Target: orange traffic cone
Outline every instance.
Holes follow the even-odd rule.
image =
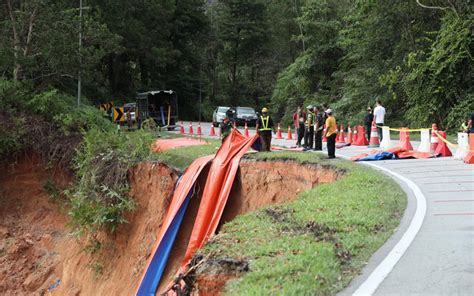
[[[365,146],[369,145],[369,143],[365,136],[365,130],[364,126],[359,126],[361,125],[357,126],[357,141],[353,141],[353,145],[358,146]]]
[[[283,139],[281,130],[280,123],[278,123],[278,127],[276,139]]]
[[[198,136],[202,136],[202,131],[200,121],[198,124],[197,134]]]
[[[347,143],[351,144],[352,142],[352,131],[350,125],[348,125],[348,132],[347,139]]]
[[[216,136],[214,125],[213,122],[211,125],[210,134],[208,135],[212,136]]]
[[[248,129],[247,122],[245,122],[244,131],[244,135],[247,137],[249,137],[249,133]]]
[[[450,150],[447,145],[443,139],[446,139],[446,133],[442,131],[438,131],[437,134],[441,139],[441,141],[439,142],[435,151],[434,154],[436,156],[440,155],[444,157],[452,156],[452,154]]]
[[[181,121],[180,128],[180,134],[183,135],[185,134],[184,125],[183,121],[182,123]]]
[[[413,149],[413,147],[410,141],[410,137],[409,132],[407,128],[402,128],[400,132],[400,142],[398,146],[399,147],[408,151],[414,150]]]
[[[340,130],[339,137],[337,141],[339,143],[345,143],[345,139],[344,128],[343,124],[340,125]]]
[[[189,125],[189,130],[188,134],[192,136],[194,134],[193,129],[192,122],[190,122]]]
[[[464,163],[469,164],[474,164],[474,134],[472,133],[470,134],[469,135],[469,144],[470,146],[469,151],[465,158],[464,159]]]
[[[326,133],[327,132],[326,125],[323,125],[324,129],[323,127],[323,140],[321,141],[326,142],[327,142],[327,138]]]
[[[287,140],[293,140],[291,128],[291,126],[288,126],[288,129]]]
[[[370,137],[370,141],[368,147],[379,147],[380,145],[380,143],[378,135],[377,128],[374,122],[373,121],[372,125]]]
[[[432,125],[432,131],[430,143],[431,143],[431,153],[433,153],[435,152],[439,142],[438,136],[437,136],[435,131],[437,131],[437,125],[438,124],[434,123]]]

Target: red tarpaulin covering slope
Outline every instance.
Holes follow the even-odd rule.
[[[208,144],[208,142],[200,140],[188,138],[177,138],[173,139],[160,139],[155,141],[152,145],[152,151],[157,152],[163,151],[180,147],[199,145],[204,145]]]
[[[211,165],[203,192],[202,199],[185,256],[181,265],[181,272],[186,267],[194,253],[206,243],[210,236],[214,234],[217,228],[225,206],[237,172],[241,158],[258,138],[258,134],[247,138],[234,129],[219,149]]]

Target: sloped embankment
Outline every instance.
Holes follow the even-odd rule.
[[[36,292],[42,293],[60,280],[59,285],[51,291],[53,295],[130,295],[134,293],[143,272],[171,198],[178,173],[163,163],[143,163],[130,170],[129,177],[131,188],[130,194],[137,203],[137,209],[126,218],[130,223],[120,226],[116,233],[107,235],[103,233],[99,235],[104,244],[99,246],[88,245],[86,253],[84,242],[70,235],[66,226],[67,220],[66,209],[62,208],[60,202],[53,202],[43,188],[44,182],[52,177],[44,170],[40,161],[24,158],[14,166],[9,168],[6,175],[0,178],[0,203],[0,294],[30,294]],[[231,220],[236,216],[269,205],[294,200],[299,192],[304,191],[318,184],[334,181],[341,176],[341,172],[335,171],[328,167],[313,164],[303,165],[295,162],[246,160],[241,163],[239,172],[223,217],[223,222]],[[179,259],[183,250],[179,246],[184,243],[193,223],[192,215],[196,210],[189,212],[185,221],[181,240],[172,254],[173,259]],[[72,177],[56,174],[52,179],[62,184],[70,182]],[[168,279],[172,275],[180,260],[171,260],[172,264],[168,268]],[[199,196],[197,196],[194,207],[199,207]]]

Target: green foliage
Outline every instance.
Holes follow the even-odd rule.
[[[128,196],[128,187],[127,172],[130,167],[141,161],[148,159],[151,155],[150,146],[153,140],[152,134],[141,130],[131,133],[118,133],[114,131],[104,131],[94,128],[84,133],[84,140],[74,159],[74,170],[79,181],[69,193],[71,197],[71,207],[69,211],[71,222],[78,234],[89,233],[94,233],[102,229],[115,230],[118,225],[127,222],[123,215],[127,211],[133,210],[136,204]]]
[[[74,105],[74,98],[70,96],[60,92],[56,88],[51,90],[39,93],[33,96],[31,100],[28,101],[26,105],[28,109],[34,113],[38,114],[45,118],[46,120],[51,121],[55,116],[66,113],[70,111]]]
[[[474,93],[471,93],[463,100],[450,109],[446,119],[446,129],[453,133],[461,130],[461,124],[468,120],[471,112],[473,112],[474,108]]]
[[[87,267],[94,271],[95,277],[98,278],[103,274],[103,268],[104,268],[102,263],[100,262],[90,262],[92,263],[88,263]]]
[[[26,143],[24,137],[27,133],[25,119],[24,117],[16,117],[11,115],[5,115],[5,116],[0,113],[0,156],[1,162],[6,161],[16,153],[23,149]]]
[[[101,112],[95,107],[86,105],[82,105],[78,108],[71,108],[68,113],[58,114],[53,119],[61,126],[65,133],[78,132],[85,130],[85,131],[94,129],[98,130],[107,131],[111,131],[115,129],[115,125],[111,123],[109,119],[103,116]]]
[[[340,47],[337,43],[337,38],[342,25],[341,12],[344,6],[340,1],[307,1],[305,6],[302,9],[302,14],[297,20],[301,27],[305,35],[298,37],[306,43],[306,51],[300,54],[295,61],[281,72],[275,84],[271,100],[272,108],[276,118],[283,118],[284,123],[289,123],[292,115],[296,110],[297,105],[322,104],[328,104],[331,100],[331,93],[335,87],[336,82],[333,76],[342,53]]]
[[[401,84],[409,99],[408,103],[410,107],[406,117],[419,126],[426,126],[433,122],[437,122],[443,128],[449,127],[457,130],[458,126],[467,115],[472,111],[474,91],[473,82],[473,60],[472,51],[474,44],[471,32],[473,24],[472,19],[466,19],[453,12],[448,12],[442,20],[442,25],[431,45],[428,49],[410,53],[407,59],[408,72],[401,80]]]
[[[51,179],[47,179],[47,180],[43,182],[43,188],[44,190],[49,196],[52,200],[56,201],[60,199],[62,195],[62,190],[60,190],[56,184]]]
[[[3,108],[9,108],[7,109],[13,108],[17,110],[21,110],[26,108],[25,104],[31,96],[31,91],[32,93],[31,87],[28,83],[0,78],[0,103]]]

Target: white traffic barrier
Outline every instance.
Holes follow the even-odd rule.
[[[458,148],[453,157],[455,159],[459,160],[463,160],[466,156],[470,148],[469,143],[469,138],[467,133],[458,133]]]
[[[382,140],[380,143],[380,148],[384,149],[388,149],[394,147],[395,145],[392,141],[390,137],[390,131],[388,126],[383,126],[382,129]]]
[[[425,129],[427,130],[421,130],[421,142],[417,150],[417,151],[422,152],[428,152],[428,154],[431,150],[430,133],[429,129]]]

